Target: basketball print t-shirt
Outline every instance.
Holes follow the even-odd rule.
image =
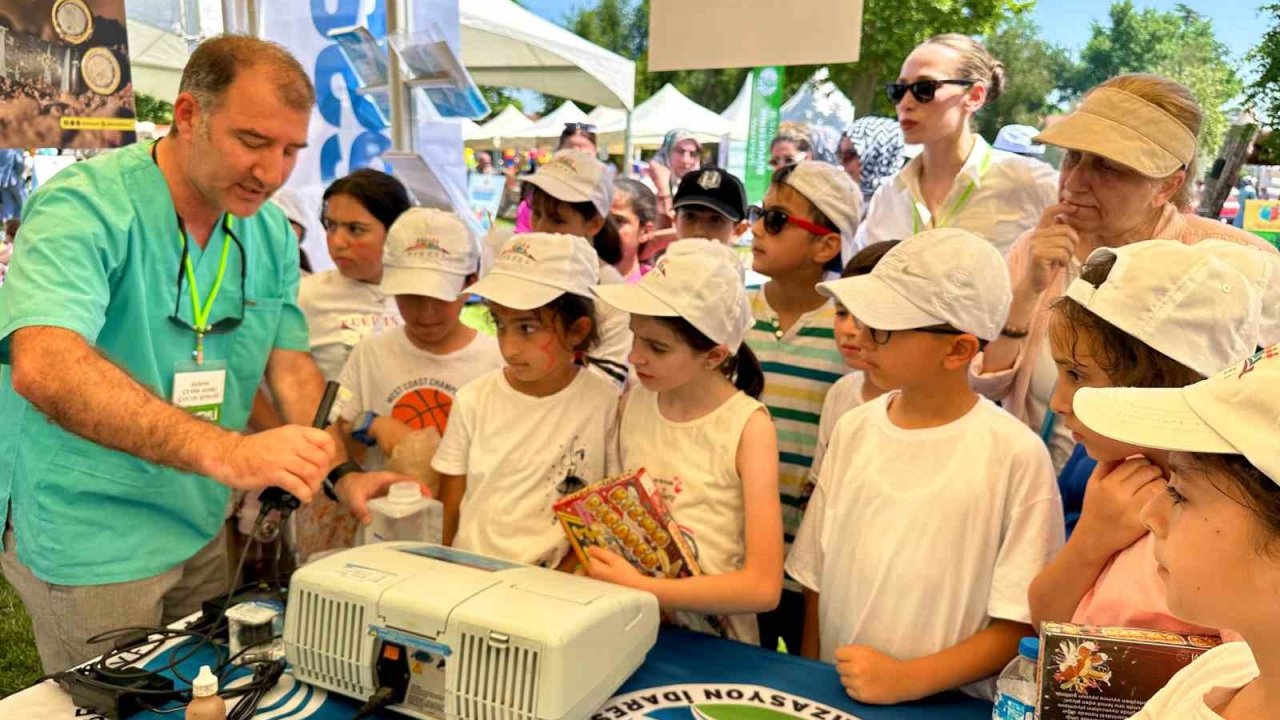
[[[443,356],[419,349],[409,340],[403,326],[366,339],[356,346],[342,372],[340,384],[352,394],[343,401],[342,417],[351,423],[368,410],[404,423],[412,430],[435,428],[443,438],[457,391],[472,380],[502,366],[502,358],[495,339],[480,333],[465,347]],[[385,459],[375,446],[365,456],[364,466],[372,471],[385,468]]]

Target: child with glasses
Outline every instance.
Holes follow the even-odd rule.
[[[1040,161],[993,148],[971,127],[976,113],[999,96],[1005,84],[1005,68],[980,42],[959,33],[934,36],[915,48],[903,64],[898,80],[886,87],[906,143],[921,145],[924,150],[875,192],[856,243],[845,255],[872,243],[909,236],[930,228],[959,227],[986,238],[1004,254],[1020,234],[1036,225],[1043,210],[1057,201],[1057,177],[1053,168]]]
[[[886,253],[870,274],[822,283],[819,291],[836,299],[860,328],[856,341],[870,379],[890,392],[844,415],[835,428],[802,526],[785,567],[807,590],[804,653],[836,664],[846,692],[857,701],[878,704],[905,702],[956,688],[989,700],[994,691],[992,679],[1016,654],[1020,637],[1033,634],[1026,595],[1030,582],[1064,541],[1061,502],[1046,448],[1029,428],[968,388],[968,363],[1002,328],[1012,296],[1001,256],[986,240],[960,230],[937,230],[910,237]]]
[[[834,306],[814,289],[828,271],[838,272],[842,238],[851,237],[857,226],[860,206],[859,189],[839,167],[815,161],[806,161],[776,170],[762,207],[751,208],[753,269],[771,279],[749,296],[755,321],[745,339],[765,369],[765,388],[761,397],[779,429],[779,478],[785,539],[789,543],[799,527],[809,493],[808,473],[816,449],[821,408],[831,385],[848,371],[833,341]],[[760,616],[761,645],[769,649],[777,648],[781,638],[792,652],[799,647],[804,616],[803,599],[798,585],[789,581],[778,610]]]

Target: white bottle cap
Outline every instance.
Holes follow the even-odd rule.
[[[387,497],[390,502],[398,504],[409,504],[417,502],[421,500],[423,496],[420,486],[417,482],[406,481],[395,483],[391,485]]]
[[[209,666],[204,664],[192,684],[192,689],[193,697],[199,698],[204,697],[208,697],[217,694],[218,690],[218,680],[217,676],[213,674]]]

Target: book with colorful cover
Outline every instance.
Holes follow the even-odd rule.
[[[654,577],[676,578],[700,575],[701,571],[678,526],[663,502],[660,492],[650,476],[642,469],[595,483],[556,502],[553,508],[577,556],[584,565],[588,563],[587,548],[593,546],[604,548],[626,559],[641,572]]]

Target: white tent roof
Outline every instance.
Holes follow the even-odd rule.
[[[521,133],[513,133],[511,137],[517,137],[523,139],[535,139],[558,138],[564,130],[566,123],[579,122],[586,122],[587,114],[571,101],[567,101],[554,110],[527,127]]]
[[[611,123],[622,122],[625,126],[625,111],[614,108],[603,106],[598,106],[587,114],[586,121],[595,125],[599,128]]]
[[[718,142],[732,130],[731,124],[719,115],[697,104],[682,94],[668,83],[651,97],[634,109],[632,119],[632,138],[635,146],[650,148],[660,146],[666,134],[674,128],[689,130],[700,142]],[[609,145],[610,152],[621,151],[627,120],[623,117],[599,128],[600,143]]]
[[[730,105],[721,113],[721,117],[732,125],[731,137],[736,140],[746,140],[749,133],[751,99],[753,74],[749,72],[737,95]]]
[[[126,18],[126,26],[129,39],[130,63],[134,90],[171,103],[177,96],[182,72],[188,59],[188,49],[184,38],[170,31],[138,20]]]
[[[506,0],[460,0],[462,59],[475,82],[482,85],[522,87],[591,104],[630,108],[634,105],[635,63],[600,47]]]
[[[829,79],[828,69],[824,67],[815,72],[813,76],[803,84],[796,94],[784,103],[780,109],[781,120],[806,124],[811,127],[826,126],[842,133],[854,120],[855,110],[853,103]]]
[[[464,129],[464,140],[481,140],[498,139],[517,135],[535,123],[513,105],[508,105],[494,117],[479,127],[474,134],[467,134]]]

